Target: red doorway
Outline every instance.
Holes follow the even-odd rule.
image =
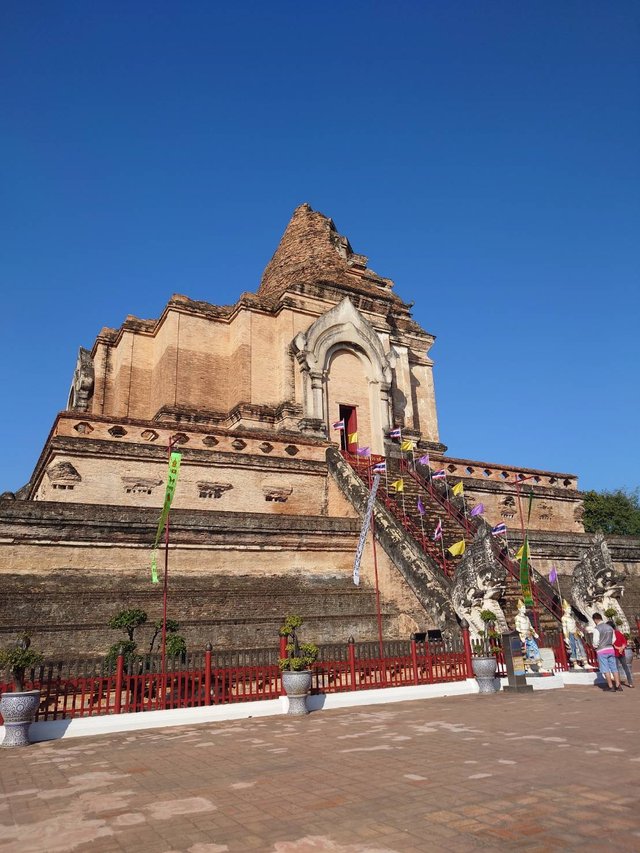
[[[339,417],[344,423],[345,427],[341,434],[341,445],[342,449],[346,449],[349,453],[355,453],[358,447],[357,426],[357,407],[339,404]],[[349,441],[349,437],[355,436],[355,441]]]

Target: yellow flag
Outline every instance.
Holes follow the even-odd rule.
[[[525,542],[518,551],[515,556],[515,560],[520,560],[523,558],[525,545],[526,543],[526,552],[527,560],[530,556],[530,551],[528,541],[525,540]]]
[[[358,439],[358,435],[357,431],[351,434],[348,434],[348,444],[352,444],[357,443]]]
[[[406,439],[401,442],[401,451],[411,451],[415,448],[416,444],[414,441]]]
[[[458,556],[464,554],[466,546],[465,539],[455,543],[447,549],[452,556]]]
[[[462,481],[460,481],[454,485],[452,489],[453,494],[456,496],[463,494],[464,490],[464,489]]]
[[[403,479],[398,479],[390,484],[392,488],[393,488],[398,492],[403,492],[404,490],[404,483]]]

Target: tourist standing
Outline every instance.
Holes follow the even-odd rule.
[[[626,683],[628,687],[634,687],[632,674],[630,666],[626,659],[626,649],[628,644],[625,635],[614,625],[616,624],[609,620],[609,625],[614,629],[614,648],[619,677],[626,677]]]
[[[599,670],[606,680],[608,690],[622,692],[614,647],[614,629],[604,621],[600,613],[593,613],[593,619],[595,626],[593,633],[593,644],[596,648],[599,665]]]

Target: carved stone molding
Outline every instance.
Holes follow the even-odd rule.
[[[263,486],[262,490],[266,501],[268,502],[285,503],[293,491],[293,486]]]
[[[68,401],[68,408],[78,411],[89,411],[89,403],[93,395],[95,378],[93,362],[90,352],[84,348],[80,348],[78,354],[77,360]]]
[[[121,477],[125,493],[130,494],[144,494],[151,495],[154,489],[161,485],[162,480],[149,478]]]
[[[200,481],[196,483],[199,495],[200,498],[217,499],[221,498],[223,494],[233,488],[232,484],[225,482],[218,482]]]

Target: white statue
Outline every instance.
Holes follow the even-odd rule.
[[[570,604],[565,600],[563,600],[563,614],[561,622],[564,640],[570,654],[571,664],[573,666],[577,665],[583,667],[586,660],[586,654],[582,638],[583,635],[572,612]]]
[[[525,662],[529,664],[534,663],[539,663],[541,658],[539,648],[536,641],[539,636],[535,630],[526,612],[526,606],[521,598],[517,605],[517,613],[515,619],[515,627],[520,637],[523,646],[525,657]]]

